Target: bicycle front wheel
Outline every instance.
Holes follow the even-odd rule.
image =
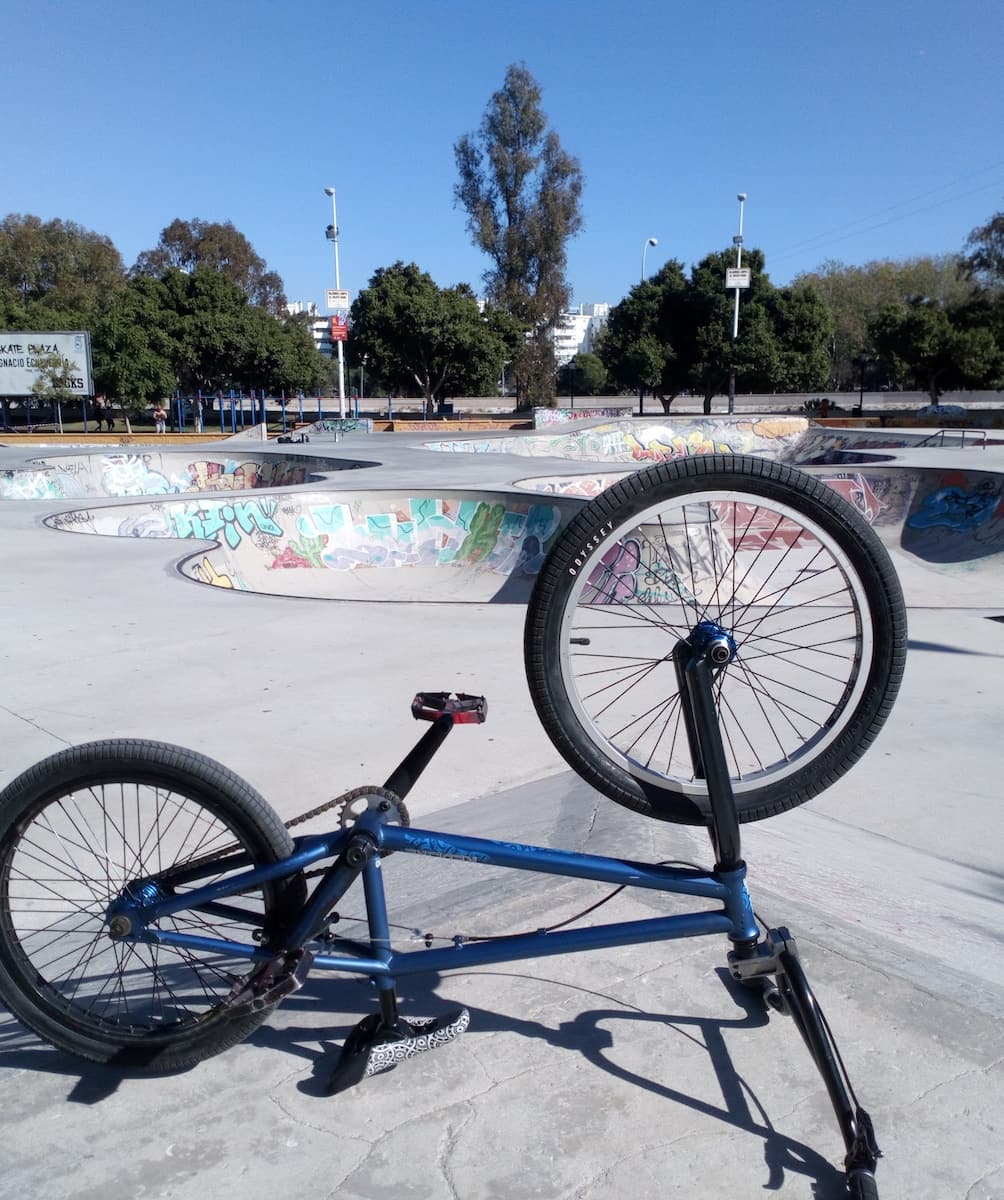
[[[751,821],[784,811],[816,795],[851,768],[877,734],[892,707],[906,660],[906,616],[899,582],[885,549],[861,516],[834,491],[802,472],[757,457],[708,455],[662,463],[626,478],[587,504],[558,539],[538,579],[527,614],[524,643],[528,683],[537,713],[556,747],[575,770],[606,796],[647,816],[688,824],[706,824],[710,815],[706,782],[695,770],[685,728],[673,657],[678,641],[692,640],[698,628],[715,630],[732,648],[731,660],[714,675],[714,700],[740,821]]]
[[[187,1067],[238,1042],[266,1017],[265,1011],[235,1016],[222,1004],[237,978],[250,971],[248,960],[230,953],[111,938],[106,918],[108,906],[129,885],[153,888],[171,896],[227,878],[236,868],[211,870],[215,857],[243,850],[254,864],[274,863],[292,852],[292,841],[281,821],[255,790],[231,772],[207,757],[160,742],[113,740],[72,747],[33,766],[0,793],[0,998],[26,1026],[58,1047],[90,1060],[153,1070]],[[213,911],[184,910],[160,922],[159,929],[266,946],[305,895],[304,876],[297,874],[224,901]],[[170,883],[172,872],[196,862],[211,867],[194,883]]]

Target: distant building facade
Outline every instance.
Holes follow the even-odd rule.
[[[592,304],[581,304],[575,309],[562,313],[553,335],[556,361],[559,367],[570,361],[576,354],[593,352],[599,334],[606,324],[609,317],[610,307],[609,303],[594,303]]]
[[[310,318],[309,329],[316,348],[328,358],[333,358],[335,354],[334,346],[330,334],[330,317],[319,315],[316,303],[311,302],[294,301],[287,303],[286,310],[289,315],[306,315]]]
[[[599,334],[606,324],[609,317],[610,307],[608,303],[579,304],[575,309],[562,313],[553,334],[556,362],[559,367],[567,363],[579,353],[593,352]],[[309,328],[316,347],[321,353],[330,358],[335,356],[334,344],[330,335],[330,317],[319,314],[316,304],[312,302],[295,301],[287,303],[287,312],[291,315],[306,314],[310,319]],[[484,306],[484,301],[479,301],[479,305]]]

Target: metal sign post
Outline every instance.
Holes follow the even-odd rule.
[[[738,335],[740,291],[750,286],[750,269],[742,270],[741,263],[743,236],[743,219],[744,203],[747,197],[747,193],[739,193],[737,197],[739,204],[739,233],[732,239],[737,251],[736,268],[726,270],[726,288],[733,288],[735,293],[734,316],[732,338],[734,350]],[[729,414],[734,413],[735,399],[735,371],[733,366],[730,370],[729,380],[728,409]]]

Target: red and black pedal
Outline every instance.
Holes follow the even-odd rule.
[[[453,725],[466,723],[480,724],[485,722],[487,714],[487,703],[485,697],[461,693],[437,692],[419,692],[414,698],[411,707],[413,717],[418,720],[435,721],[444,716],[451,716]]]

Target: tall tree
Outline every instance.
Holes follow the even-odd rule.
[[[315,349],[308,330],[299,322],[278,319],[249,303],[241,289],[214,269],[199,266],[189,274],[172,266],[159,279],[141,275],[131,279],[94,333],[94,363],[97,386],[126,406],[138,409],[179,389],[187,393],[234,389],[310,390],[326,376],[326,362]]]
[[[664,410],[668,411],[672,400],[689,384],[686,349],[692,339],[686,308],[687,283],[681,262],[671,259],[651,278],[633,287],[627,296],[612,309],[601,341],[600,354],[613,382],[622,388],[638,391],[651,389],[661,400]]]
[[[973,230],[968,237],[965,248],[967,253],[963,261],[963,265],[969,276],[985,287],[999,290],[1004,288],[1004,212],[998,212],[984,225]]]
[[[870,334],[883,366],[900,387],[925,389],[935,405],[944,389],[992,386],[1000,383],[1004,356],[999,338],[992,327],[981,320],[972,320],[972,306],[948,308],[928,299],[915,299],[910,302],[886,306],[871,323]]]
[[[777,358],[773,375],[770,380],[770,390],[798,392],[825,388],[829,380],[830,362],[828,350],[832,334],[832,317],[822,298],[816,290],[808,286],[777,288],[764,299],[773,324],[777,345]]]
[[[286,303],[282,281],[278,274],[270,270],[245,236],[231,222],[215,223],[195,219],[188,221],[176,219],[162,231],[156,248],[141,253],[132,270],[132,274],[159,277],[172,267],[188,274],[201,267],[216,270],[240,288],[250,302],[275,315],[282,314]]]
[[[730,373],[734,371],[739,385],[749,390],[760,388],[771,390],[770,381],[777,371],[779,350],[774,325],[766,308],[775,289],[765,271],[765,259],[762,251],[752,248],[744,252],[744,263],[751,271],[751,287],[740,292],[741,304],[738,339],[733,340],[734,298],[725,288],[726,269],[734,264],[733,253],[728,250],[707,255],[692,269],[687,302],[695,352],[689,362],[691,385],[704,396],[704,412],[710,412],[713,397],[727,390]]]
[[[125,275],[122,258],[110,239],[72,222],[56,219],[44,223],[38,216],[10,214],[0,221],[0,322],[9,328],[42,329],[89,329],[113,296],[124,285]]]
[[[600,395],[603,391],[607,377],[606,368],[598,355],[590,352],[579,352],[560,368],[557,374],[557,383],[559,394],[572,398],[576,395],[583,396]]]
[[[946,306],[962,303],[972,296],[973,285],[962,276],[958,257],[948,255],[933,257],[917,257],[901,261],[881,260],[851,267],[837,261],[827,261],[815,271],[801,274],[794,281],[793,288],[810,287],[819,294],[831,312],[832,326],[829,347],[831,388],[855,390],[859,385],[862,360],[873,353],[869,335],[870,326],[885,308],[906,303],[915,298],[925,298]]]
[[[568,307],[566,242],[582,228],[580,200],[584,180],[578,161],[564,150],[556,132],[547,129],[547,119],[541,108],[541,89],[524,64],[510,65],[501,89],[492,95],[477,133],[460,137],[454,148],[459,177],[454,196],[468,214],[467,226],[475,245],[490,257],[491,265],[484,276],[489,301],[523,322],[530,336],[514,365],[518,397],[531,403],[554,403],[554,360],[552,334],[562,311]]]
[[[482,315],[472,291],[465,285],[442,289],[413,263],[406,265],[399,261],[390,267],[378,269],[351,308],[353,360],[358,363],[366,354],[384,383],[396,390],[413,391],[416,387],[429,402],[448,395],[484,394],[495,386],[505,356],[505,340]]]

